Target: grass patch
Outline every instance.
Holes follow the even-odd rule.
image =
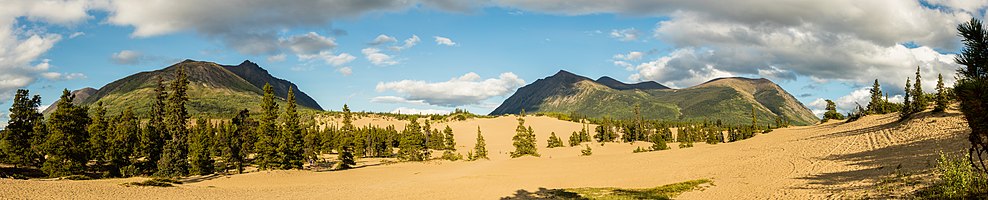
[[[937,180],[930,186],[919,191],[917,196],[921,199],[988,199],[988,175],[973,168],[966,156],[962,157],[957,157],[948,155],[941,152],[936,168]]]
[[[136,182],[130,182],[121,184],[128,187],[130,186],[151,187],[171,187],[175,186],[172,184],[182,184],[182,182],[175,180],[171,179],[159,178],[155,178],[147,180]]]
[[[501,199],[581,199],[604,200],[641,199],[670,199],[679,195],[685,192],[703,188],[702,184],[712,184],[712,181],[708,179],[698,179],[689,181],[670,184],[652,188],[635,189],[615,188],[611,187],[599,188],[581,188],[559,189],[549,189],[541,188],[537,191],[533,192],[522,190],[517,191],[514,196],[505,197]]]

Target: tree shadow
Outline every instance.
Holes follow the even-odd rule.
[[[579,199],[581,200],[589,198],[580,197],[577,193],[566,191],[562,189],[548,189],[541,187],[536,191],[532,192],[522,189],[517,190],[512,196],[501,197],[502,200],[540,200],[563,199]]]
[[[189,183],[195,183],[214,179],[219,178],[224,176],[226,176],[221,174],[215,173],[209,175],[197,176],[187,177],[179,180],[182,184]]]

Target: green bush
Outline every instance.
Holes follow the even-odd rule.
[[[589,146],[588,144],[585,149],[581,150],[581,155],[584,156],[588,156],[592,155],[592,150]]]
[[[936,167],[937,179],[934,184],[920,191],[920,197],[926,199],[983,199],[988,197],[988,177],[983,173],[974,169],[966,157],[955,157],[947,155],[941,152]]]

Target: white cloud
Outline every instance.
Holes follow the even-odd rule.
[[[435,41],[438,45],[453,46],[457,44],[449,38],[437,36],[435,36]]]
[[[864,87],[853,91],[847,95],[839,97],[835,100],[831,100],[835,103],[838,112],[844,114],[849,113],[857,108],[857,105],[861,105],[862,108],[867,108],[868,103],[871,101],[870,87]],[[822,118],[822,114],[826,111],[826,103],[824,98],[818,98],[806,105],[813,113]],[[895,95],[889,97],[889,102],[900,103],[904,100],[902,95]]]
[[[681,88],[693,86],[710,80],[715,78],[735,76],[731,73],[718,69],[713,65],[702,62],[703,58],[711,56],[709,51],[698,51],[688,48],[678,50],[656,60],[640,64],[635,67],[636,73],[631,75],[629,79],[637,81],[653,80],[673,88]]]
[[[612,30],[610,33],[610,37],[615,38],[621,41],[634,41],[639,39],[639,35],[642,33],[634,28],[628,28],[630,29]]]
[[[336,70],[338,71],[338,72],[345,76],[348,76],[352,74],[352,68],[350,67],[342,67]]]
[[[379,45],[387,43],[393,43],[397,42],[397,39],[393,37],[387,35],[381,34],[382,35],[378,35],[374,40],[369,43],[369,45]]]
[[[287,57],[286,54],[278,54],[276,55],[268,56],[267,59],[267,61],[272,62],[280,62],[285,61]]]
[[[617,60],[634,61],[641,60],[645,54],[646,53],[636,51],[632,51],[627,54],[617,54],[613,56],[613,59]]]
[[[85,33],[83,32],[75,32],[69,35],[70,40],[71,39],[85,35]]]
[[[403,104],[424,105],[429,105],[423,100],[409,100],[402,97],[392,96],[379,96],[371,98],[370,102],[375,103],[399,104]]]
[[[392,56],[386,54],[381,52],[380,49],[375,48],[371,47],[372,48],[366,48],[361,51],[364,55],[368,61],[375,65],[382,66],[390,65],[394,65],[398,63]]]
[[[389,49],[393,51],[401,51],[412,47],[418,44],[421,40],[417,35],[413,35],[413,36],[405,40],[404,41],[403,45],[399,46],[390,46]]]
[[[347,53],[342,53],[338,55],[328,51],[322,51],[317,54],[307,55],[298,55],[300,60],[323,60],[325,63],[336,67],[344,65],[356,59],[356,57],[351,55]]]
[[[117,52],[112,54],[111,58],[114,63],[122,65],[136,65],[140,63],[142,57],[142,53],[136,51],[130,50],[123,50],[119,52]]]
[[[280,39],[280,42],[286,47],[296,54],[312,54],[326,50],[334,49],[337,45],[333,39],[322,36],[317,33],[313,32],[308,33],[303,35],[298,35]]]
[[[428,82],[417,80],[406,80],[391,82],[380,82],[376,87],[377,92],[392,91],[403,94],[405,99],[413,101],[420,100],[432,105],[451,107],[479,104],[484,100],[498,96],[503,96],[512,93],[516,89],[524,85],[525,81],[519,78],[513,73],[503,73],[497,78],[491,78],[482,80],[478,74],[471,72],[459,77],[453,78],[448,81],[442,82]]]
[[[412,108],[400,107],[391,111],[391,113],[399,114],[418,114],[427,115],[436,114],[443,115],[451,113],[452,112],[447,110],[429,109],[418,109]]]
[[[80,73],[71,73],[65,74],[57,72],[44,72],[46,73],[41,73],[41,76],[47,79],[52,80],[67,80],[82,79],[87,78],[84,74]]]

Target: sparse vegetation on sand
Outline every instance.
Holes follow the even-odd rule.
[[[522,190],[517,191],[514,196],[504,197],[501,199],[577,199],[600,200],[648,199],[653,199],[657,200],[666,199],[671,199],[685,192],[691,191],[708,187],[713,185],[712,181],[707,179],[694,180],[676,183],[650,188],[633,189],[609,187],[599,188],[578,188],[556,189],[549,189],[541,188],[537,191],[533,192]]]

